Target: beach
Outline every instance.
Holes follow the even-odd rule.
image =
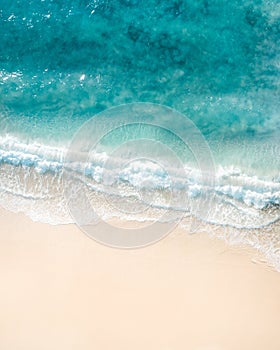
[[[275,350],[280,350],[280,89],[280,5],[275,1],[156,0],[142,1],[129,0],[49,1],[28,0],[24,1],[2,1],[0,12],[0,269],[0,350]]]
[[[265,264],[255,250],[238,246],[230,246],[221,240],[211,237],[205,233],[188,234],[177,229],[170,235],[156,244],[138,250],[123,250],[110,248],[97,243],[85,235],[74,225],[51,225],[33,222],[23,215],[0,210],[1,235],[0,254],[0,269],[1,282],[0,295],[0,345],[2,350],[69,349],[102,349],[205,350],[261,350],[265,349],[276,350],[280,348],[279,324],[280,320],[280,274]]]

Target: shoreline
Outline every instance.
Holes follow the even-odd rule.
[[[178,228],[170,235],[153,245],[134,250],[121,250],[104,246],[93,241],[72,224],[55,226],[34,222],[22,214],[15,214],[0,208],[1,232],[0,256],[1,260],[0,317],[0,344],[2,350],[27,349],[96,349],[101,350],[105,349],[204,350],[247,350],[280,349],[279,325],[280,321],[280,274],[262,262],[254,248],[230,246],[221,240],[203,233],[187,234]]]

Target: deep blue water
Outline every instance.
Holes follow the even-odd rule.
[[[280,127],[279,110],[279,57],[280,37],[279,4],[275,1],[179,1],[114,1],[52,1],[8,1],[0,0],[0,30],[1,106],[8,109],[10,127],[13,131],[33,128],[34,136],[40,134],[40,128],[45,127],[45,136],[57,134],[61,136],[68,134],[65,123],[72,132],[85,120],[97,112],[119,104],[138,101],[155,102],[176,108],[191,118],[205,135],[216,134],[231,137],[243,135],[248,137],[266,133]]]

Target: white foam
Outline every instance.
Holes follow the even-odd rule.
[[[235,226],[238,219],[238,211],[249,217],[250,209],[256,214],[270,206],[280,205],[280,182],[262,179],[242,173],[240,169],[233,167],[225,167],[219,166],[216,175],[216,183],[212,187],[202,182],[199,170],[186,165],[183,173],[171,168],[169,173],[153,162],[136,161],[123,167],[124,160],[115,158],[113,164],[118,167],[112,169],[106,168],[108,156],[105,152],[91,155],[91,162],[75,162],[63,165],[63,161],[67,151],[66,147],[54,147],[37,143],[23,142],[16,138],[7,135],[0,138],[0,163],[16,167],[21,167],[34,170],[40,175],[51,173],[55,176],[60,176],[65,166],[81,181],[95,183],[95,191],[98,184],[102,184],[105,173],[107,178],[111,178],[112,187],[117,182],[126,183],[132,187],[153,190],[170,190],[171,186],[178,191],[184,191],[191,200],[196,200],[203,196],[213,196],[218,206],[225,207],[220,213],[213,213],[212,222],[219,224],[227,224]],[[12,188],[6,188],[3,180],[1,184],[2,191],[14,191],[15,196],[20,194]],[[275,221],[275,217],[270,214],[264,222],[270,222]],[[234,214],[235,220],[224,215],[230,210]],[[243,218],[241,225],[247,226]],[[120,170],[116,177],[116,168]],[[105,187],[99,187],[100,192]],[[260,220],[257,220],[257,225],[260,225]],[[259,217],[263,219],[264,213]],[[44,189],[47,193],[50,189]],[[172,174],[172,181],[169,179]],[[183,210],[185,208],[175,208]],[[39,191],[43,190],[41,186]],[[81,175],[85,175],[86,179]]]

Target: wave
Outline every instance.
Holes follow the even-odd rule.
[[[114,194],[114,185],[119,181],[129,193],[136,189],[165,192],[170,190],[170,186],[175,187],[177,191],[186,193],[189,199],[194,201],[207,194],[218,206],[223,205],[224,210],[214,213],[207,218],[208,222],[243,227],[258,227],[267,225],[278,219],[278,211],[280,204],[280,179],[268,180],[261,179],[256,176],[250,176],[233,167],[223,167],[219,165],[216,172],[214,186],[210,186],[202,182],[199,169],[192,167],[188,164],[184,164],[184,173],[179,173],[175,168],[171,184],[169,173],[152,162],[139,160],[125,166],[118,166],[120,170],[116,179],[115,169],[108,169],[108,161],[109,155],[104,152],[92,154],[90,161],[84,162],[76,162],[69,164],[64,164],[65,155],[68,147],[53,147],[38,143],[25,143],[14,137],[6,136],[0,138],[1,190],[1,191],[31,199],[46,199],[51,197],[51,192],[55,182],[59,182],[60,186],[63,169],[67,168],[76,180],[83,182],[89,189],[101,192],[107,192],[112,195]],[[113,182],[105,187],[103,182],[105,172],[107,177],[113,178]],[[33,171],[34,183],[29,180],[30,186],[26,186],[27,177],[23,173],[30,175]],[[160,201],[156,205],[166,209],[169,204]],[[125,160],[115,158],[114,163],[115,167],[117,162],[125,164]],[[18,183],[21,190],[16,191],[14,185],[16,177]],[[224,217],[227,213],[230,207],[231,216]],[[11,181],[11,170],[15,178]],[[240,215],[244,216],[240,225]],[[53,177],[53,181],[45,182]],[[122,196],[127,196],[124,190]],[[183,210],[186,208],[182,207],[177,209]]]

